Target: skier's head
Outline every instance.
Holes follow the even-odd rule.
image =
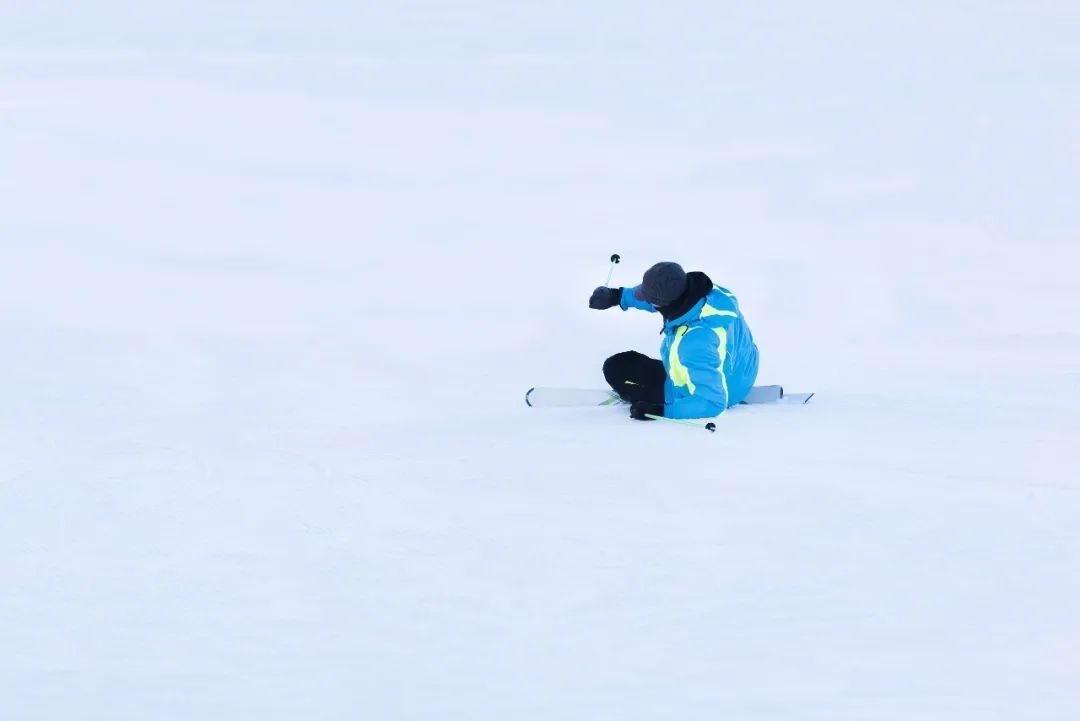
[[[687,275],[681,266],[674,262],[659,262],[646,271],[641,284],[635,291],[635,296],[640,300],[644,300],[656,307],[667,306],[679,298],[687,290]]]

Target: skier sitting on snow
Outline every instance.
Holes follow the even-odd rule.
[[[664,320],[660,362],[635,351],[622,352],[608,358],[602,367],[606,380],[623,399],[631,403],[631,418],[650,421],[646,414],[678,419],[714,417],[743,400],[752,388],[758,372],[758,351],[735,297],[731,292],[714,284],[706,274],[699,272],[686,273],[676,262],[661,262],[646,271],[641,284],[634,288],[597,287],[589,300],[590,308],[601,310],[618,306],[624,311],[632,307],[650,312],[660,312]]]

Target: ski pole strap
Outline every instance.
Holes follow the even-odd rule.
[[[715,432],[715,423],[708,421],[697,421],[682,419],[676,419],[668,418],[663,416],[646,413],[645,416],[651,419],[664,421],[675,424],[697,428],[702,428],[711,432]]]

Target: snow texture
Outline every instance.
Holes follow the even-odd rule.
[[[549,2],[336,0],[239,2],[5,0],[0,6],[0,713],[3,721],[432,721],[726,719],[765,721],[1072,721],[1080,716],[1080,382],[1080,6],[1073,2]],[[760,381],[819,393],[809,406],[739,408],[719,420],[717,433],[627,419],[625,409],[526,409],[522,395],[531,385],[597,387],[604,357],[627,348],[656,353],[657,318],[585,307],[613,252],[623,255],[614,283],[631,284],[656,260],[677,260],[736,290],[763,353]]]

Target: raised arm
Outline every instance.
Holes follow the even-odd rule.
[[[633,308],[646,311],[652,313],[657,312],[655,307],[646,301],[638,299],[634,293],[637,287],[632,288],[622,288],[619,305],[623,311]]]
[[[633,308],[653,313],[657,309],[646,301],[637,299],[634,292],[637,288],[610,288],[602,286],[594,290],[589,301],[589,308],[600,310],[608,309],[617,305],[624,311]]]
[[[656,312],[654,308],[646,302],[634,298],[633,288],[612,288],[601,286],[594,290],[589,300],[589,307],[598,310],[603,310],[617,306],[624,310],[632,307],[651,312]]]

